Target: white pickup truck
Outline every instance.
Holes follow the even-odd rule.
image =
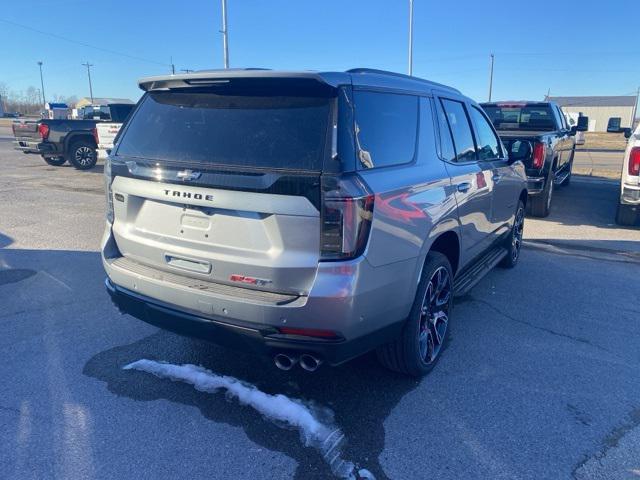
[[[629,128],[625,133],[629,138],[623,162],[621,175],[620,198],[617,211],[616,220],[618,224],[630,226],[635,225],[640,218],[640,123],[632,134]]]
[[[113,148],[113,142],[122,125],[128,118],[136,104],[109,104],[111,122],[101,122],[97,123],[93,131],[95,142],[97,146],[97,159],[105,159],[108,155],[109,151]],[[84,108],[88,111],[83,111],[83,116],[89,116],[102,115],[102,111],[94,107],[90,106]]]
[[[98,159],[105,159],[113,147],[115,138],[123,124],[121,123],[98,123],[94,129],[94,135],[97,146]]]

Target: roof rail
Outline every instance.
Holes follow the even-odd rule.
[[[443,88],[449,89],[459,93],[461,93],[460,91],[452,87],[418,77],[400,73],[377,69],[367,68],[354,68],[346,71],[346,73],[364,73],[377,74],[397,77],[420,82]]]

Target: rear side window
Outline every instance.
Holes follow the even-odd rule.
[[[499,158],[501,155],[500,143],[489,122],[485,117],[476,107],[472,107],[470,111],[475,127],[477,144],[477,152],[479,160],[493,160]]]
[[[170,92],[151,92],[146,96],[122,137],[116,155],[168,161],[175,163],[194,163],[236,167],[288,169],[322,171],[332,99],[321,97],[254,96],[217,95],[209,92]]]
[[[418,96],[362,91],[354,91],[355,115],[355,127],[358,162],[363,169],[396,165],[412,162],[415,154],[418,120],[418,104],[419,100]]]
[[[471,128],[464,103],[452,100],[443,99],[442,103],[447,120],[453,137],[456,154],[456,161],[463,162],[476,161],[475,145]]]
[[[441,158],[447,161],[452,162],[456,160],[456,155],[448,123],[440,102],[435,101],[440,135],[440,142],[441,148],[440,150]]]

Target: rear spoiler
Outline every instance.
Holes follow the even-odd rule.
[[[177,88],[202,87],[222,87],[233,84],[240,85],[258,82],[263,79],[265,84],[292,83],[309,84],[315,84],[320,87],[328,87],[332,89],[342,84],[350,84],[351,80],[349,74],[338,72],[333,73],[299,72],[275,71],[263,69],[228,69],[224,70],[214,70],[174,75],[168,75],[142,78],[138,83],[140,88],[145,91],[167,90]]]

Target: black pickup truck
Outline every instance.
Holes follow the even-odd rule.
[[[588,118],[583,116],[579,118],[578,125],[570,126],[560,108],[555,102],[493,102],[481,104],[497,130],[512,160],[522,160],[526,170],[529,200],[526,205],[533,216],[546,217],[550,211],[554,185],[569,185],[575,151],[575,135],[577,131],[587,131]]]
[[[97,145],[95,128],[97,123],[103,121],[123,122],[133,108],[134,104],[113,104],[108,106],[108,115],[99,120],[93,119],[45,119],[34,121],[14,121],[12,125],[15,139],[15,148],[25,153],[40,154],[48,165],[61,166],[68,160],[76,169],[86,170],[94,167],[97,161]]]

